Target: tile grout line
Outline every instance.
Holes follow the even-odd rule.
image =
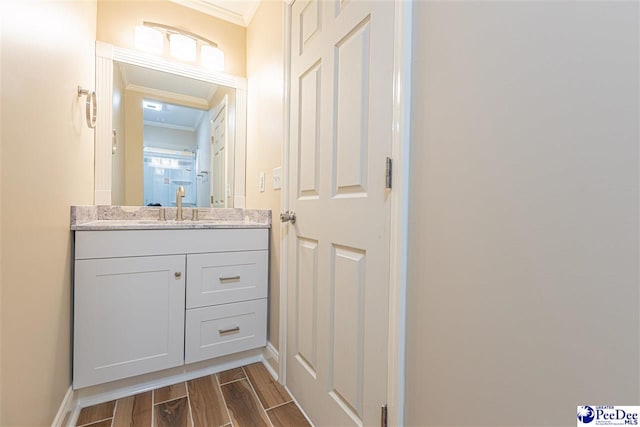
[[[154,406],[159,405],[177,400],[187,397],[188,399],[188,393],[182,396],[176,397],[166,400],[164,400],[160,402],[155,403]]]
[[[229,421],[229,423],[224,426],[222,427],[226,427],[230,423],[232,427],[234,427],[233,421],[230,415],[230,413],[229,409],[227,405],[226,399],[223,392],[222,391],[221,385],[218,379],[218,375],[214,374],[216,384],[217,384],[219,391],[223,401],[224,407],[227,413]],[[225,383],[228,384],[230,383]]]
[[[264,414],[272,427],[274,427],[272,422],[259,397],[249,377],[243,367],[243,372],[244,370],[246,377],[247,375],[247,381],[249,384],[253,392],[255,397],[258,401],[259,404],[262,409]]]
[[[223,383],[221,383],[219,382],[220,385],[225,385],[233,383],[244,380],[245,379],[249,379],[245,377],[246,378],[242,378],[230,381]]]
[[[186,381],[184,382],[185,386],[187,401],[189,412],[189,414],[191,418],[191,426],[194,427],[195,427],[195,423],[193,415],[191,404],[189,391],[188,384]]]
[[[94,424],[95,424],[109,420],[111,420],[114,418],[112,417],[108,417],[110,418],[106,418],[90,422],[91,423],[87,423],[80,425],[75,426],[77,427],[89,427]]]
[[[155,389],[151,390],[152,395],[151,398],[151,427],[154,427],[155,425]]]
[[[275,409],[293,402],[295,401],[292,399],[288,401],[277,405],[272,406],[272,407],[264,409],[267,411],[271,411],[269,410]]]
[[[111,424],[110,427],[113,427],[113,425],[115,421],[115,417],[118,406],[119,399],[118,398],[115,402],[113,411],[112,416]]]

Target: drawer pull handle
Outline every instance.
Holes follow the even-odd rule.
[[[238,281],[240,280],[240,276],[238,274],[238,276],[220,277],[219,276],[219,280],[220,282],[227,281]]]
[[[240,327],[238,326],[236,326],[236,327],[228,329],[219,329],[219,333],[220,335],[224,335],[233,333],[237,333],[240,331]]]
[[[181,276],[181,272],[175,272],[174,275],[176,279],[179,279]]]

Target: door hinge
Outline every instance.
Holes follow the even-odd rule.
[[[212,196],[214,195],[210,196],[210,203],[213,204],[214,204],[214,196]]]
[[[389,157],[386,158],[385,180],[385,188],[387,189],[391,189],[392,187],[392,159]]]
[[[381,427],[387,427],[388,425],[388,411],[387,406],[386,404],[381,407]]]

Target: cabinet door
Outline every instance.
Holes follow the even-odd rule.
[[[79,388],[176,366],[183,364],[185,289],[185,255],[172,256],[162,256],[81,260],[75,261],[74,302],[74,388]]]
[[[195,308],[263,298],[267,298],[268,266],[268,250],[256,251],[216,253],[193,254],[187,255],[187,308]]]

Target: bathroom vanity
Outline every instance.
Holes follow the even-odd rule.
[[[111,206],[72,207],[71,228],[75,231],[73,388],[76,389],[219,357],[266,345],[270,211],[235,209],[184,209],[185,221],[176,221],[176,208],[123,207]]]

